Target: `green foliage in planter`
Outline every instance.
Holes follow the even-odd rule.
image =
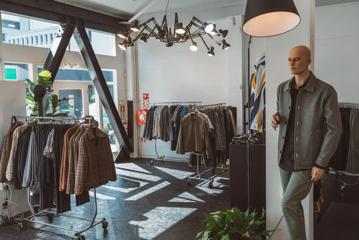
[[[59,99],[58,95],[52,93],[53,91],[53,83],[54,82],[50,81],[52,75],[50,71],[46,70],[42,70],[38,75],[37,84],[42,86],[46,88],[47,92],[44,98],[45,99],[44,110],[46,116],[63,117],[69,115],[65,112],[62,112],[62,108],[59,104]],[[31,111],[31,116],[39,116],[39,103],[35,101],[35,95],[34,91],[36,84],[27,78],[25,81],[26,93],[26,105]]]
[[[38,112],[39,108],[38,103],[35,101],[34,96],[34,89],[36,85],[30,80],[28,79],[25,80],[26,101],[26,105],[31,111],[31,116],[38,116]]]
[[[260,233],[259,231],[260,226],[265,223],[264,222],[265,211],[263,210],[261,215],[255,212],[251,212],[248,210],[242,213],[238,208],[233,208],[226,211],[219,211],[211,213],[206,215],[204,220],[205,226],[204,230],[197,235],[196,240],[261,240],[264,235],[265,237],[265,232]]]
[[[54,82],[50,81],[52,74],[51,72],[47,70],[45,70],[41,71],[38,75],[38,78],[37,83],[40,85],[44,86],[46,89],[51,88],[52,88],[53,83]]]

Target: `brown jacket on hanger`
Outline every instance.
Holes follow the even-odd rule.
[[[13,179],[14,174],[15,174],[13,170],[14,170],[14,164],[17,150],[18,142],[18,141],[20,137],[31,125],[27,124],[23,124],[25,125],[20,126],[14,130],[12,140],[11,149],[7,166],[6,171],[6,178],[8,181],[12,181]]]
[[[213,154],[211,146],[211,142],[209,133],[211,131],[209,122],[208,117],[204,116],[204,114],[199,112],[193,112],[186,115],[181,121],[180,129],[178,139],[176,151],[177,154],[185,154],[186,152],[199,153],[203,153],[206,160],[207,159],[213,159]]]
[[[108,136],[98,128],[88,127],[80,138],[79,142],[78,163],[77,161],[75,184],[75,194],[78,195],[85,191],[105,184],[109,181],[115,181],[117,180],[114,162],[110,145]]]
[[[66,185],[67,183],[66,189],[66,193],[69,194],[74,194],[75,179],[77,163],[77,156],[75,156],[75,151],[77,151],[75,148],[77,147],[76,142],[77,137],[82,135],[84,133],[84,129],[83,127],[79,127],[77,131],[74,133],[70,139],[69,146],[69,157],[68,161],[69,165],[68,170],[68,175]]]
[[[5,182],[6,180],[5,174],[9,159],[12,146],[12,142],[13,134],[14,130],[18,127],[21,126],[22,123],[15,121],[17,120],[12,120],[10,128],[7,134],[4,138],[1,155],[0,160],[0,182]]]
[[[62,156],[60,169],[59,186],[59,191],[63,192],[66,191],[66,185],[68,174],[69,154],[68,156],[69,143],[70,139],[74,133],[75,133],[79,126],[75,125],[74,126],[67,130],[64,136],[64,143],[62,151]]]

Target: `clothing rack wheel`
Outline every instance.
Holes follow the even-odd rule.
[[[49,222],[52,222],[54,218],[54,214],[52,213],[47,213],[46,216]]]
[[[187,184],[190,188],[192,186],[191,179],[192,178],[188,178],[187,183]]]
[[[77,240],[85,240],[86,239],[85,236],[81,235],[77,235],[75,232],[75,236]]]
[[[212,178],[208,184],[208,186],[211,190],[213,188],[213,184],[214,180]]]
[[[108,224],[108,222],[104,219],[103,218],[102,227],[104,230],[107,230]]]
[[[17,224],[20,231],[21,231],[25,230],[25,226],[23,222],[21,221],[19,222],[17,223],[19,224]]]

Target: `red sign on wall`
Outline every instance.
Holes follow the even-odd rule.
[[[150,94],[148,93],[143,93],[143,109],[149,109],[150,107],[150,102],[149,97],[150,99]]]
[[[149,93],[143,93],[143,100],[149,100]]]

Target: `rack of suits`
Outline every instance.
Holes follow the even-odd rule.
[[[103,227],[108,226],[105,219],[95,222],[97,211],[96,188],[110,181],[116,181],[116,173],[108,136],[97,127],[97,122],[91,117],[79,119],[72,118],[42,117],[26,118],[25,124],[13,117],[9,130],[3,141],[0,163],[0,182],[7,183],[11,182],[16,189],[29,188],[39,194],[41,211],[23,219],[25,221],[66,229],[61,226],[35,221],[34,217],[44,213],[56,214],[50,210],[55,206],[57,214],[71,210],[70,195],[75,194],[77,207],[90,201],[89,190],[94,188],[94,202],[95,214],[89,227],[81,230],[65,229],[74,232],[76,237],[96,225],[102,223]],[[20,228],[23,222],[18,222]]]

